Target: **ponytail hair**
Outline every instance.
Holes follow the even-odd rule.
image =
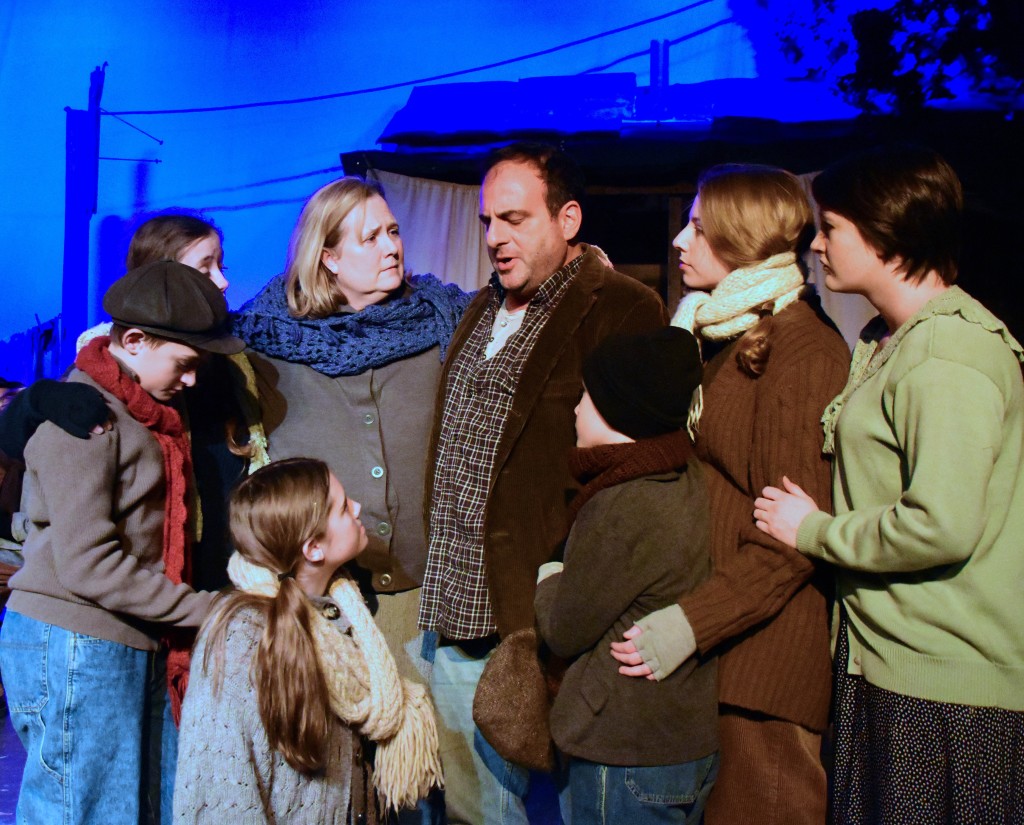
[[[324,768],[331,713],[327,684],[317,656],[311,624],[313,607],[293,576],[306,541],[324,536],[329,512],[330,471],[325,463],[314,459],[298,458],[273,462],[244,479],[232,493],[230,501],[230,531],[235,549],[246,561],[273,571],[281,583],[274,597],[234,589],[210,622],[210,631],[202,666],[209,671],[212,655],[214,692],[219,691],[222,679],[224,646],[229,620],[245,607],[260,612],[266,621],[254,659],[252,673],[256,689],[260,716],[270,747],[278,751],[293,769],[308,774]]]
[[[736,347],[736,359],[742,371],[749,376],[753,378],[759,377],[765,371],[771,350],[771,335],[774,323],[773,304],[767,303],[753,309],[760,317],[753,327],[745,331],[738,341]]]

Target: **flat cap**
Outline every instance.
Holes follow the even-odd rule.
[[[228,316],[227,304],[221,292],[208,277],[189,266],[172,260],[162,260],[149,263],[130,271],[111,285],[104,296],[103,307],[115,322],[123,326],[136,328],[158,337],[180,342],[196,349],[221,354],[234,354],[246,348],[244,341],[228,333],[226,323]]]

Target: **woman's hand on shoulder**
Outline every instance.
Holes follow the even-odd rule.
[[[771,486],[763,488],[761,497],[756,499],[753,515],[757,527],[788,546],[797,548],[797,532],[803,520],[813,512],[819,511],[816,503],[802,488],[784,476],[782,481],[784,489]]]

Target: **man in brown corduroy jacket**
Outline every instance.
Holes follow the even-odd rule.
[[[574,163],[553,147],[515,143],[491,156],[481,191],[481,217],[494,270],[490,285],[475,296],[452,340],[444,366],[432,440],[434,461],[430,474],[429,550],[420,611],[420,627],[440,635],[431,684],[439,716],[448,823],[486,824],[495,821],[527,823],[523,800],[530,783],[527,770],[506,762],[487,745],[472,721],[472,700],[482,669],[500,638],[534,624],[533,603],[537,568],[552,558],[565,536],[567,507],[578,486],[568,471],[566,452],[575,442],[573,410],[582,392],[581,363],[607,334],[637,332],[665,325],[665,309],[655,292],[606,266],[588,246],[576,241],[581,222],[582,178]]]

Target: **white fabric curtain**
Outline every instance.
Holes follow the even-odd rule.
[[[816,285],[824,309],[836,325],[852,350],[864,325],[878,313],[863,296],[833,292],[825,286],[825,275],[817,255],[809,251],[805,256],[808,269],[808,281]],[[798,176],[813,207],[815,223],[818,228],[820,216],[811,191],[811,183],[818,172],[813,172]]]
[[[445,282],[453,283],[467,291],[475,291],[486,284],[492,270],[479,220],[479,186],[455,184],[401,175],[371,168],[367,177],[378,182],[384,189],[387,201],[398,221],[404,243],[407,272],[418,274],[432,273]]]

